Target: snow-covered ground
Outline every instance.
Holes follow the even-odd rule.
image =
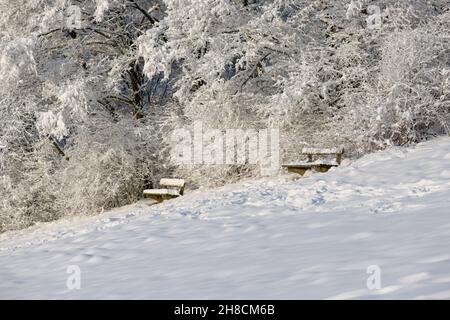
[[[249,181],[206,192],[192,192],[181,198],[151,207],[143,202],[94,217],[73,218],[36,226],[30,229],[0,235],[0,298],[113,298],[230,299],[327,298],[350,299],[413,298],[450,299],[450,138],[444,137],[410,148],[397,148],[373,154],[329,172],[295,180],[290,174],[279,178]],[[74,265],[81,269],[81,289],[72,291],[66,288],[67,268]],[[371,290],[366,288],[367,267],[377,265],[381,272],[381,290]]]

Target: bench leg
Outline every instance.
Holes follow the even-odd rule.
[[[299,175],[304,176],[305,174],[308,170],[312,170],[316,172],[325,173],[329,171],[331,167],[332,166],[323,166],[319,165],[317,166],[313,166],[311,169],[307,168],[287,168],[288,172],[299,174]]]
[[[178,197],[179,196],[169,195],[165,195],[161,198],[163,198],[163,201],[173,199]]]
[[[156,201],[158,203],[160,203],[164,201],[163,197],[161,196],[163,195],[147,195],[146,198],[149,198]]]
[[[318,167],[314,167],[314,170],[318,172],[325,173],[329,171],[331,167],[327,166],[316,166]]]
[[[299,174],[299,175],[304,176],[304,175],[308,169],[300,168],[288,168],[288,172]]]

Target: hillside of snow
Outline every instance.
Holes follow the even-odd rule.
[[[298,299],[302,298],[365,299],[403,298],[408,299],[450,299],[450,138],[443,137],[408,148],[396,148],[369,155],[324,174],[315,174],[305,178],[287,175],[274,179],[252,180],[210,191],[195,191],[175,200],[152,206],[145,201],[94,217],[65,218],[57,222],[37,225],[29,229],[0,234],[0,298],[48,298],[79,299],[83,298],[236,299]],[[366,287],[368,266],[379,266],[382,289],[370,290]],[[78,266],[81,271],[80,290],[69,290],[66,284],[69,266]]]

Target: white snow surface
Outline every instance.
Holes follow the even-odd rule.
[[[247,181],[213,190],[189,192],[183,197],[152,206],[145,201],[93,217],[76,217],[0,235],[0,298],[91,299],[139,298],[180,299],[377,299],[450,299],[450,138],[442,137],[408,148],[396,148],[368,155],[354,162],[344,161],[343,165],[328,172],[297,179],[296,175],[284,175],[276,178]],[[366,288],[367,268],[372,265],[380,266],[381,274],[381,290],[370,290]],[[70,290],[66,287],[67,267],[77,265],[81,270],[81,290]]]

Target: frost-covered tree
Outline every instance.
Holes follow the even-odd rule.
[[[157,22],[159,12],[149,13],[148,9],[157,6],[159,2],[139,1],[37,1],[1,1],[0,69],[2,82],[0,106],[0,139],[1,143],[0,166],[2,201],[0,208],[0,231],[29,225],[37,221],[47,221],[69,214],[88,214],[134,201],[140,195],[143,188],[157,178],[165,169],[160,158],[164,153],[160,132],[164,126],[167,109],[169,83],[158,77],[148,78],[142,72],[143,63],[138,59],[135,40]]]
[[[182,106],[182,117],[178,113],[177,118],[184,126],[197,120],[213,128],[251,128],[279,126],[283,133],[282,146],[285,157],[297,157],[302,145],[330,145],[342,144],[357,154],[387,145],[417,142],[432,134],[445,133],[448,125],[448,96],[442,96],[444,79],[437,74],[448,66],[448,40],[443,30],[448,30],[448,5],[442,1],[432,1],[425,5],[420,1],[370,1],[366,0],[344,1],[185,1],[175,1],[167,1],[166,17],[138,40],[145,63],[144,72],[149,76],[162,73],[175,83],[175,97]],[[395,103],[390,92],[395,84],[387,82],[397,73],[415,86],[420,82],[405,68],[416,69],[427,75],[423,89],[442,88],[424,104],[413,100],[407,91],[399,92]],[[190,176],[200,169],[208,170],[208,177],[219,170],[228,175],[227,169],[201,167],[182,173]],[[395,59],[402,59],[411,55],[410,62],[395,63]],[[408,106],[397,103],[409,98]]]

